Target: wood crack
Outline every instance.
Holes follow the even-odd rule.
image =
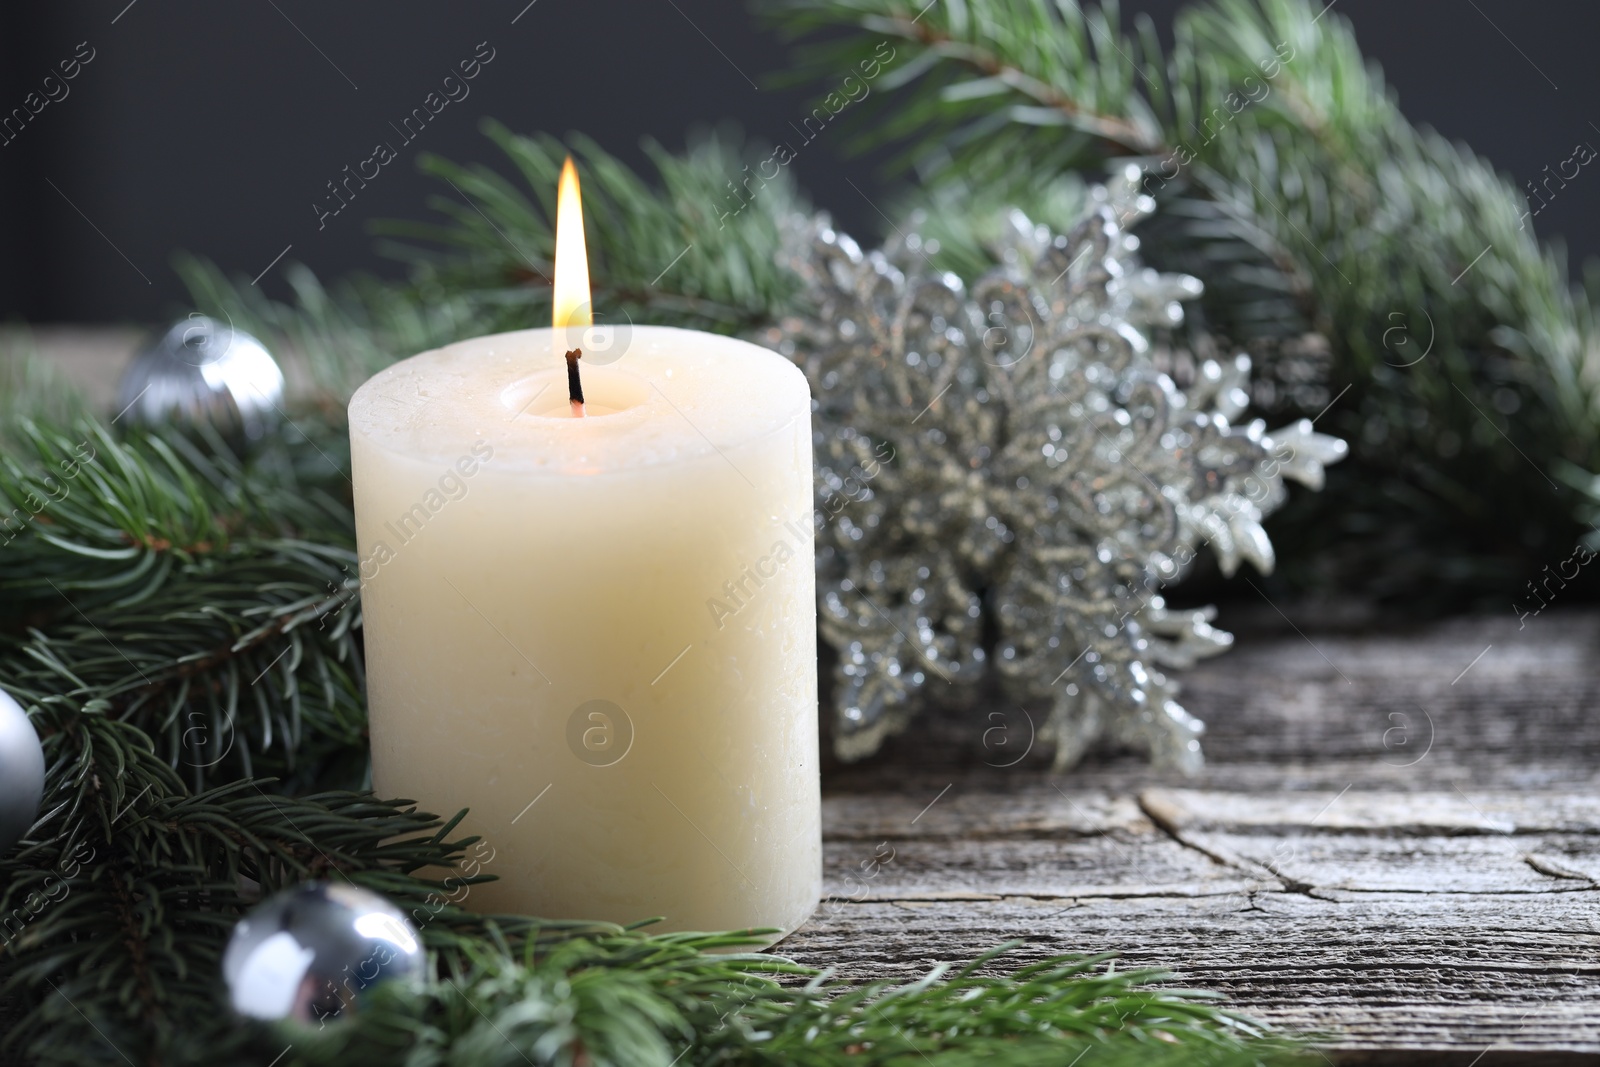
[[[1252,876],[1259,870],[1265,870],[1287,888],[1288,880],[1265,866],[1222,851],[1209,848],[1188,839],[1179,828],[1181,817],[1174,807],[1164,800],[1147,790],[1137,794],[1136,801],[1140,809],[1157,828],[1182,847],[1196,852],[1224,867]]]
[[[1560,879],[1583,881],[1593,886],[1595,880],[1591,876],[1562,864],[1549,856],[1531,852],[1524,854],[1523,859],[1529,867],[1541,874]]]

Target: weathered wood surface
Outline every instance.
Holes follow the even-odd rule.
[[[1006,769],[1023,746],[996,747],[992,711],[948,712],[866,764],[830,768],[825,780],[826,903],[779,951],[855,978],[910,978],[935,963],[964,960],[1002,941],[1021,940],[1016,960],[1063,952],[1119,952],[1123,966],[1168,966],[1179,984],[1223,990],[1236,1007],[1290,1030],[1328,1034],[1323,1049],[1334,1063],[1600,1063],[1600,613],[1548,612],[1524,627],[1509,613],[1372,636],[1247,625],[1234,652],[1186,675],[1184,701],[1208,723],[1208,768],[1192,779],[1163,775],[1114,755],[1064,774],[1052,773],[1039,752]],[[1026,716],[1008,709],[1002,716],[1014,742],[1028,738]]]

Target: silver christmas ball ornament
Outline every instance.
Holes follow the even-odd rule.
[[[426,959],[417,930],[396,907],[376,893],[344,883],[310,882],[274,895],[255,907],[236,925],[224,955],[223,970],[231,1004],[240,1015],[267,1020],[287,1020],[318,1025],[360,1010],[363,1000],[379,985],[395,982],[418,984]]]
[[[245,332],[202,315],[193,315],[173,325],[160,339],[137,355],[124,374],[119,387],[119,418],[138,425],[213,426],[227,438],[247,443],[262,438],[280,419],[285,381],[278,364],[259,340]]]
[[[23,709],[6,692],[0,691],[0,853],[10,849],[35,822],[42,800],[45,776],[45,763],[40,739]]]

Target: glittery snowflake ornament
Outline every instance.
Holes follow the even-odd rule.
[[[932,269],[915,233],[865,255],[822,216],[797,223],[791,265],[804,281],[809,314],[785,319],[763,339],[798,362],[813,388],[817,472],[819,617],[822,636],[837,650],[835,744],[841,758],[861,758],[906,726],[921,703],[968,695],[993,671],[1007,696],[1027,708],[1050,709],[1038,736],[1054,745],[1056,767],[1071,766],[1101,737],[1143,750],[1159,765],[1198,768],[1202,724],[1176,702],[1176,684],[1163,673],[1229,648],[1231,636],[1208,625],[1213,611],[1170,611],[1157,591],[1183,574],[1201,545],[1209,545],[1226,574],[1246,560],[1270,572],[1274,553],[1260,521],[1285,499],[1284,477],[1320,489],[1324,466],[1347,454],[1343,441],[1313,432],[1309,420],[1269,433],[1260,421],[1234,424],[1247,405],[1248,358],[1197,361],[1194,382],[1183,392],[1159,366],[1149,340],[1182,324],[1183,303],[1202,292],[1198,280],[1141,268],[1127,225],[1154,209],[1134,170],[1091,192],[1085,217],[1068,235],[1054,235],[1014,213],[998,267],[968,288],[956,277]]]

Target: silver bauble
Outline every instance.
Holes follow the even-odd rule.
[[[139,425],[211,426],[233,441],[251,442],[264,436],[280,419],[285,379],[276,361],[256,337],[204,316],[194,315],[173,325],[160,339],[137,355],[125,372],[119,387],[119,417]]]
[[[376,893],[345,883],[309,882],[274,895],[255,907],[236,925],[224,955],[223,969],[231,1004],[239,1014],[253,1018],[317,1024],[360,1010],[362,999],[378,985],[395,981],[417,984],[426,959],[418,933],[402,912]]]
[[[30,828],[37,817],[43,794],[45,763],[40,739],[23,709],[6,692],[0,691],[0,854],[11,848]]]

